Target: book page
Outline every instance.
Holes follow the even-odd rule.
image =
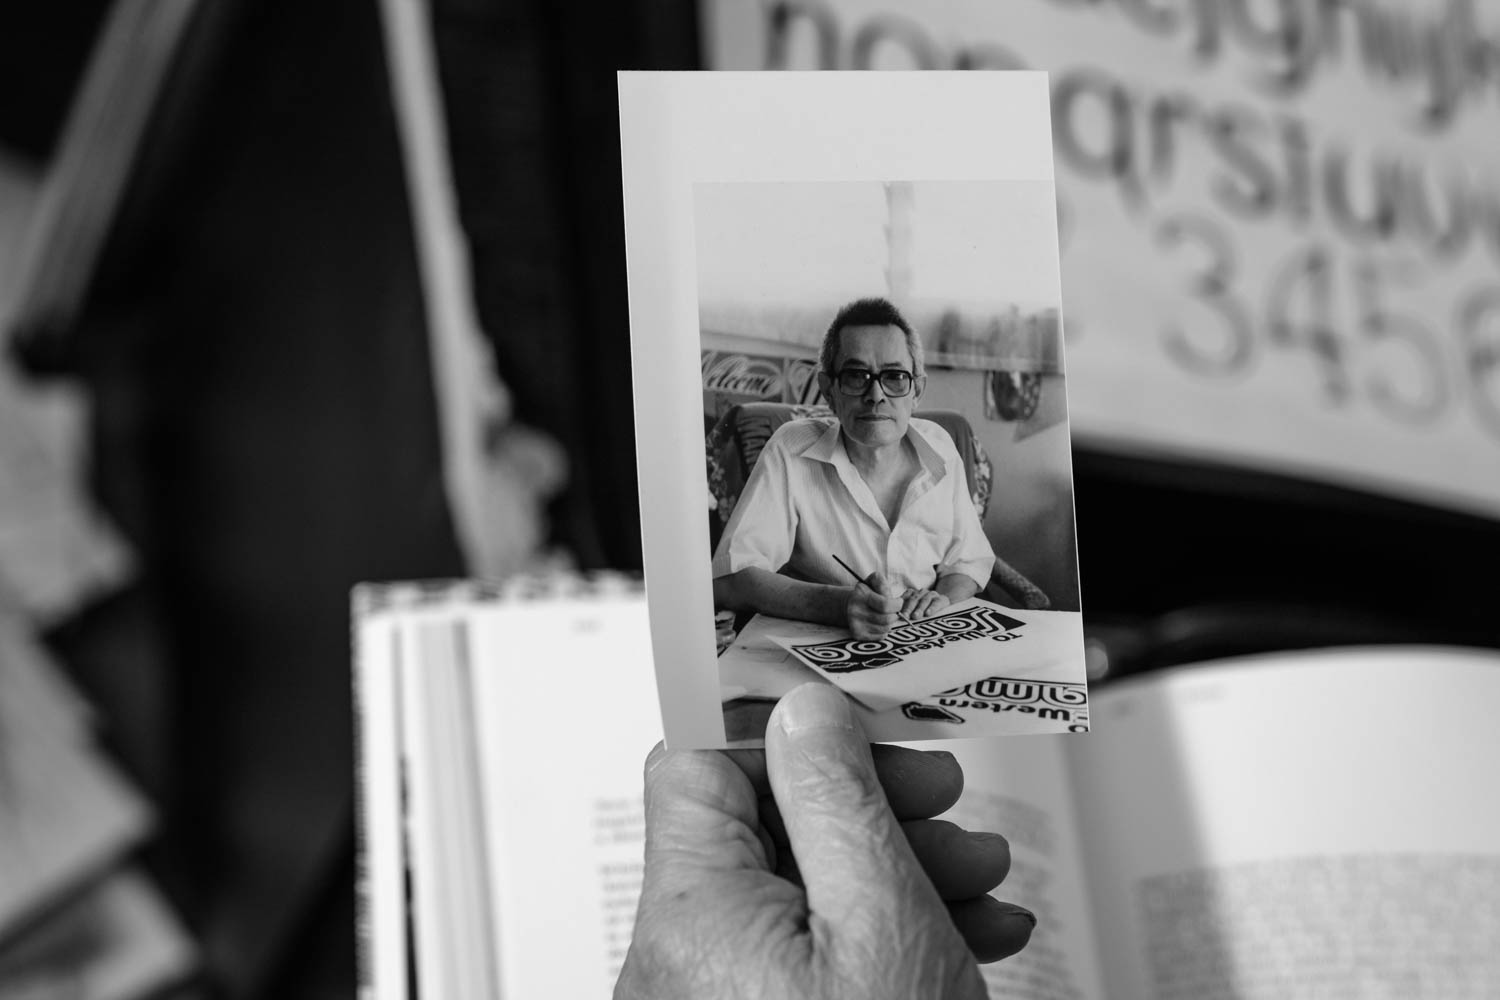
[[[403,630],[400,667],[401,737],[405,756],[406,831],[412,888],[412,927],[417,953],[417,993],[422,996],[497,996],[497,954],[494,947],[495,897],[487,892],[487,874],[495,863],[482,810],[486,785],[477,748],[480,703],[474,697],[472,675],[499,668],[503,661],[478,661],[483,669],[476,670],[471,621],[458,608],[407,622]]]
[[[364,1000],[405,1000],[408,990],[407,919],[407,867],[403,786],[401,670],[402,622],[394,615],[368,615],[357,619],[355,669],[357,830],[356,931],[359,995]]]
[[[1007,960],[981,967],[994,1000],[1095,1000],[1103,997],[1081,868],[1078,834],[1061,736],[1033,736],[978,740],[956,740],[908,745],[953,752],[965,770],[965,790],[959,803],[942,817],[973,831],[999,832],[1008,838],[1013,858],[1010,874],[991,896],[1027,907],[1038,916],[1038,923],[1025,950]]]
[[[1095,734],[1067,748],[1085,846],[1085,863],[1109,996],[1127,998],[1358,996],[1416,998],[1500,996],[1500,803],[1492,793],[1500,738],[1493,716],[1500,699],[1500,656],[1493,652],[1389,647],[1262,656],[1194,668],[1109,689],[1095,699]]]
[[[648,751],[661,737],[646,604],[641,592],[592,599],[536,601],[482,612],[471,619],[473,683],[489,848],[490,880],[499,943],[501,994],[507,997],[609,997],[629,944],[641,881],[644,832],[642,768]]]

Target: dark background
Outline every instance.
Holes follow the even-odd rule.
[[[219,996],[344,997],[354,992],[352,774],[348,590],[356,581],[458,575],[464,572],[445,498],[422,300],[375,3],[230,0],[201,6],[173,72],[81,320],[66,327],[14,331],[19,360],[40,377],[81,380],[95,395],[93,491],[138,551],[144,571],[130,588],[88,608],[46,637],[79,683],[102,705],[112,749],[162,808],[163,826],[146,859],[207,950],[204,985]],[[435,0],[435,25],[463,223],[471,242],[479,313],[521,421],[550,433],[569,451],[574,475],[550,509],[552,543],[570,548],[583,566],[640,569],[614,71],[699,66],[695,6],[687,0],[582,2]],[[1111,652],[1111,677],[1213,655],[1354,641],[1456,641],[1500,646],[1488,570],[1500,564],[1500,524],[1288,478],[1080,451],[1075,456],[1078,536],[1087,627]],[[0,12],[0,143],[42,164],[51,152],[105,2],[63,0]]]

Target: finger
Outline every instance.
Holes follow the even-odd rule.
[[[903,607],[903,602],[900,597],[880,595],[866,589],[867,599],[854,605],[854,612],[868,619],[889,619],[893,620]]]
[[[1036,924],[1036,916],[1024,908],[996,900],[987,895],[974,899],[948,904],[949,913],[955,926],[968,945],[976,960],[982,963],[994,962],[1017,953],[1025,947]]]
[[[900,614],[909,619],[917,616],[925,598],[921,593],[910,590],[903,598]]]
[[[828,684],[809,683],[784,696],[773,711],[765,738],[770,781],[805,888],[816,947],[847,953],[856,948],[863,954],[896,954],[913,925],[939,927],[946,922],[939,898],[920,866],[881,789],[870,748],[842,692]],[[857,943],[846,935],[861,934]]]
[[[994,889],[1003,881],[1010,867],[1009,847],[1002,836],[985,833],[969,833],[954,825],[942,821],[916,820],[900,824],[918,861],[942,900],[949,902],[971,900],[982,896]],[[800,875],[778,810],[763,799],[762,812],[763,832],[768,843],[767,850],[775,873],[801,885]]]
[[[758,834],[757,796],[749,778],[731,757],[716,751],[668,751],[659,743],[648,756],[645,768],[645,802],[647,879],[672,884],[695,879],[705,870],[730,870],[751,867],[766,869],[772,863]]]
[[[1007,875],[1010,865],[1010,849],[1004,837],[990,833],[970,833],[947,821],[926,819],[906,822],[901,824],[916,857],[941,897],[946,901],[966,900],[981,896],[998,886]]]
[[[922,750],[898,745],[874,744],[871,749],[878,778],[893,813],[899,821],[927,819],[942,814],[957,802],[963,790],[964,778],[962,769],[954,755],[946,751]],[[759,798],[760,821],[785,845],[785,833],[770,787],[763,750],[726,750],[720,752],[731,758],[746,776]]]
[[[953,754],[939,750],[925,750],[890,744],[873,744],[871,750],[878,777],[894,815],[901,821],[931,818],[945,812],[958,801],[964,786],[963,770]],[[764,750],[724,750],[719,752],[730,758],[743,773],[760,799],[761,816],[764,822],[767,807],[774,809]]]
[[[898,820],[926,819],[943,813],[958,801],[964,786],[963,771],[956,758],[948,751],[927,751],[878,743],[871,748],[879,779],[893,813]]]
[[[895,616],[887,605],[887,600],[860,584],[856,591],[856,598],[848,605],[849,627],[856,638],[880,638],[894,624]]]
[[[931,592],[927,592],[924,596],[916,615],[923,618],[929,617],[940,611],[944,602],[938,594]]]

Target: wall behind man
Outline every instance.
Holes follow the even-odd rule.
[[[1022,436],[1017,422],[988,417],[982,400],[989,372],[930,369],[921,409],[952,409],[964,413],[991,462],[993,471],[992,491],[984,522],[985,532],[999,556],[1038,585],[1047,594],[1055,610],[1080,610],[1070,446],[1067,423],[1056,423],[1038,433]],[[1049,376],[1042,391],[1061,395],[1066,384],[1061,377]]]

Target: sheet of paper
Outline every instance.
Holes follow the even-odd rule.
[[[1074,612],[1004,610],[1007,616],[1025,618],[1028,628],[1048,634],[1049,642],[1029,644],[1024,662],[1014,657],[1004,661],[1005,676],[988,675],[949,690],[917,697],[881,711],[854,701],[855,710],[868,737],[880,741],[1088,732],[1089,705],[1083,667],[1069,651],[1082,641],[1082,617]],[[812,644],[849,639],[844,629],[757,614],[719,658],[721,698],[726,703],[747,699],[764,700],[761,723],[774,701],[804,682],[830,679],[803,663],[774,637]],[[759,746],[759,739],[739,739],[738,746]]]
[[[1090,727],[1087,689],[1082,681],[1072,682],[989,677],[965,686],[960,692],[948,692],[903,704],[898,708],[876,713],[854,703],[866,735],[874,741],[897,741],[913,739],[974,738],[993,736],[1023,736],[1088,732]]]
[[[1004,608],[976,598],[957,603],[938,616],[896,626],[879,639],[856,639],[844,633],[841,638],[809,641],[806,637],[776,635],[771,638],[804,664],[873,711],[884,711],[943,692],[964,690],[965,686],[993,676],[1029,676],[1041,665],[1049,665],[1057,649],[1046,627],[1026,613]],[[1034,649],[1042,659],[1040,665],[1032,655]]]

